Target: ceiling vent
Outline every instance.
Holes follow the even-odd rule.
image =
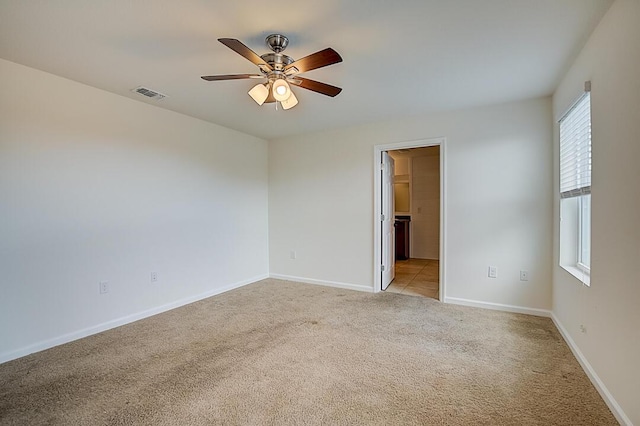
[[[166,97],[168,97],[167,96],[156,91],[140,86],[131,91],[142,95],[148,98],[156,100],[160,100]]]

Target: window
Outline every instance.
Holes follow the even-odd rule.
[[[560,219],[560,265],[587,285],[590,285],[591,249],[591,172],[592,168],[591,135],[590,83],[585,84],[587,90],[561,119],[559,123],[560,131],[560,206],[561,210]]]

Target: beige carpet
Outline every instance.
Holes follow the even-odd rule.
[[[318,424],[551,425],[608,425],[617,423],[549,319],[441,304],[435,300],[388,293],[377,295],[274,280],[266,280],[176,310],[0,365],[0,424],[129,425],[249,424],[254,425]]]

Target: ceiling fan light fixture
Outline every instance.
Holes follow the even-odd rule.
[[[288,110],[288,109],[292,108],[298,104],[298,102],[297,98],[292,91],[290,91],[291,93],[288,99],[281,101],[281,105],[284,110]]]
[[[294,84],[298,87],[331,97],[338,95],[342,89],[331,85],[302,77],[299,74],[342,62],[342,58],[333,48],[327,48],[297,60],[282,53],[288,45],[288,38],[280,34],[270,34],[265,40],[272,53],[259,55],[237,39],[229,38],[218,38],[219,42],[254,64],[259,67],[260,73],[246,74],[209,75],[200,77],[206,81],[216,81],[250,79],[267,79],[265,83],[254,86],[248,93],[258,105],[275,102],[278,110],[278,102],[284,110],[292,108],[298,104],[298,99],[292,92],[290,84]]]
[[[278,101],[282,102],[287,100],[291,95],[292,93],[288,83],[283,79],[278,79],[274,81],[272,87],[273,97]]]
[[[269,95],[269,90],[266,84],[261,83],[253,87],[248,93],[252,98],[258,105],[263,105],[263,104]]]

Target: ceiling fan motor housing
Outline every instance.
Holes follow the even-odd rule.
[[[285,50],[288,45],[289,41],[286,36],[279,34],[272,34],[266,37],[265,41],[267,45],[274,53],[268,53],[261,55],[262,59],[271,66],[274,71],[266,73],[270,80],[281,78],[285,78],[283,70],[286,66],[294,62],[294,59],[280,52]]]
[[[265,38],[265,42],[270,49],[276,53],[279,53],[285,50],[288,45],[289,41],[287,37],[283,35],[279,34],[271,34]]]
[[[287,77],[284,71],[283,72],[284,67],[294,62],[293,58],[283,54],[279,53],[270,53],[260,56],[266,62],[272,67],[273,71],[263,72],[272,84],[273,80],[281,79],[286,79]]]

